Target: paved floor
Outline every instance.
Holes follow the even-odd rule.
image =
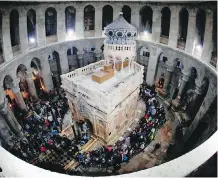
[[[178,120],[175,119],[173,114],[165,109],[166,113],[166,118],[167,120],[165,124],[158,130],[154,141],[153,141],[145,148],[143,152],[140,153],[130,160],[127,164],[123,165],[119,171],[120,174],[123,174],[137,171],[145,169],[164,163],[164,159],[166,155],[167,147],[168,149],[169,145],[174,143],[175,130],[178,124]],[[144,113],[145,107],[142,101],[138,101],[138,111],[136,115],[136,118],[140,118]],[[69,110],[63,121],[63,128],[72,123],[71,114]],[[161,147],[157,151],[153,152],[155,143],[160,143]],[[134,128],[137,123],[137,119],[136,119],[130,127],[130,128]],[[122,132],[124,133],[121,135],[124,136],[131,130]]]
[[[165,124],[158,130],[154,141],[153,141],[145,148],[143,152],[140,153],[130,160],[129,163],[121,167],[119,171],[120,174],[128,173],[137,171],[153,167],[153,166],[158,165],[163,163],[165,158],[167,149],[172,142],[173,144],[174,140],[175,130],[178,124],[178,121],[176,120],[171,112],[167,112],[166,115],[167,120]],[[155,143],[160,143],[161,147],[157,151],[153,152]]]

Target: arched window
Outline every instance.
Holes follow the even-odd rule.
[[[124,5],[122,9],[124,19],[129,23],[131,23],[131,8],[129,6],[125,5]]]
[[[34,10],[32,9],[30,9],[27,13],[27,27],[28,39],[30,44],[34,44],[36,42],[35,38],[36,40],[36,14]]]
[[[103,11],[102,26],[102,30],[104,30],[104,26],[105,27],[111,23],[112,23],[113,19],[113,8],[109,5],[107,5],[103,7]]]
[[[170,23],[171,13],[169,8],[168,7],[164,7],[161,12],[162,13],[161,20],[161,35],[167,37],[169,37]]]
[[[55,9],[53,8],[48,8],[45,13],[45,22],[46,36],[49,36],[56,35],[57,31],[57,14]]]
[[[145,32],[152,33],[152,23],[153,13],[152,9],[148,6],[144,6],[141,10],[140,13],[141,23],[141,27],[140,25],[141,32]]]
[[[201,9],[199,9],[196,16],[196,22],[197,38],[197,45],[199,45],[203,46],[204,38],[205,29],[206,17],[205,11]]]
[[[179,14],[179,40],[184,41],[186,41],[187,34],[188,24],[188,19],[189,15],[187,10],[186,8],[182,8]]]
[[[74,7],[67,7],[65,10],[65,18],[66,32],[74,32],[75,30],[76,11]]]
[[[19,15],[17,10],[12,10],[10,14],[10,29],[11,43],[12,47],[16,46],[20,44],[19,29]]]
[[[89,5],[85,7],[84,10],[84,30],[87,31],[91,30],[95,30],[95,8],[93,6]]]

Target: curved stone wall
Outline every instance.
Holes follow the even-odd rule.
[[[0,93],[0,106],[5,106],[5,101],[3,95],[3,85],[5,76],[9,76],[15,81],[17,81],[17,69],[20,64],[24,65],[27,69],[31,69],[31,61],[37,59],[40,69],[40,75],[43,79],[46,90],[48,91],[54,87],[52,80],[51,69],[49,62],[49,58],[55,51],[58,55],[62,74],[69,72],[68,53],[68,49],[75,47],[78,50],[72,60],[76,60],[80,67],[90,63],[88,53],[92,53],[97,62],[102,56],[101,49],[103,45],[102,14],[104,5],[110,5],[113,10],[113,19],[117,18],[123,6],[128,5],[131,10],[131,24],[135,26],[139,33],[137,44],[138,55],[137,60],[145,66],[145,70],[146,82],[150,85],[154,84],[162,72],[170,72],[174,81],[176,77],[172,73],[175,68],[175,63],[179,60],[182,65],[182,69],[178,73],[181,78],[186,78],[190,73],[190,69],[194,68],[197,74],[197,78],[193,82],[198,90],[207,78],[208,84],[207,90],[196,114],[192,119],[191,124],[187,129],[184,136],[184,142],[188,141],[200,122],[207,120],[205,117],[216,100],[217,96],[217,72],[215,67],[210,64],[212,48],[212,31],[213,13],[217,8],[208,3],[194,4],[183,3],[145,2],[112,2],[97,2],[68,2],[58,3],[54,2],[30,3],[0,3],[0,9],[2,21],[2,28],[0,28],[0,37],[2,40],[2,52],[0,49]],[[217,130],[210,138],[203,143],[200,140],[201,145],[190,152],[174,160],[147,170],[138,172],[137,175],[150,176],[185,176],[202,164],[214,154],[217,149]],[[35,175],[41,176],[43,174],[54,176],[61,176],[58,174],[54,173],[34,167],[14,157],[0,147],[0,155],[3,155],[0,165],[3,169],[3,175],[8,176],[28,176],[32,173],[24,171],[28,169]],[[197,48],[195,40],[196,30],[195,30],[197,14],[200,8],[205,12],[205,32],[203,37],[204,42],[201,53],[197,54]],[[54,8],[56,12],[56,18],[57,26],[56,35],[46,37],[45,28],[45,12],[50,7]],[[19,17],[18,16],[19,35],[20,41],[18,45],[12,47],[11,43],[10,26],[10,14],[12,10],[17,10]],[[76,10],[74,40],[69,40],[65,24],[65,11],[67,7],[72,7]],[[144,32],[141,28],[140,12],[145,6],[149,6],[152,10],[152,32],[148,34]],[[179,41],[178,33],[179,29],[179,12],[184,7],[188,12],[187,40],[184,42]],[[27,13],[32,8],[36,14],[36,18],[35,45],[29,43],[27,28]],[[89,5],[95,7],[94,26],[94,30],[84,31],[84,8]],[[168,7],[171,13],[169,35],[165,36],[161,34],[161,14],[164,7]],[[94,51],[84,53],[87,46],[94,47]],[[217,129],[215,124],[209,124],[208,130]],[[144,54],[140,54],[142,49],[147,52],[149,57],[144,58]],[[167,63],[160,62],[160,56],[167,58]],[[216,118],[212,117],[210,123],[215,123]],[[198,157],[198,161],[190,161],[190,158],[195,158]],[[7,167],[10,159],[11,166]],[[210,135],[204,135],[208,138]],[[211,134],[211,132],[204,133]]]
[[[180,59],[183,65],[182,74],[186,74],[192,66],[197,70],[198,77],[193,82],[200,85],[205,77],[209,80],[209,85],[208,90],[201,106],[191,125],[186,133],[186,139],[188,139],[191,134],[198,124],[201,119],[209,108],[214,99],[217,95],[216,91],[217,85],[217,73],[213,68],[206,64],[202,61],[191,56],[179,50],[173,49],[165,45],[139,40],[137,42],[137,49],[140,50],[143,46],[147,47],[150,54],[148,61],[147,72],[147,76],[146,81],[151,85],[155,82],[154,78],[156,74],[155,72],[159,66],[157,62],[160,55],[162,52],[167,58],[167,67],[171,66],[174,62],[175,59]],[[51,44],[41,48],[34,49],[29,52],[16,57],[0,66],[0,83],[3,88],[3,81],[5,76],[7,75],[11,76],[14,81],[17,77],[16,76],[17,69],[20,64],[24,64],[29,69],[32,59],[36,58],[40,60],[41,66],[41,71],[45,86],[47,90],[53,89],[53,85],[51,77],[50,67],[48,61],[48,57],[53,51],[57,51],[60,56],[60,62],[62,73],[68,73],[67,49],[70,47],[76,47],[81,50],[88,44],[94,46],[102,46],[104,38],[93,38],[91,39],[86,39],[80,40],[70,41],[59,43]]]
[[[26,52],[30,51],[35,48],[39,48],[46,45],[57,42],[63,42],[69,40],[65,22],[65,11],[67,7],[72,7],[75,11],[75,26],[74,24],[75,31],[74,36],[76,39],[80,39],[92,37],[102,37],[103,35],[102,27],[103,13],[103,9],[106,5],[110,5],[112,8],[113,19],[116,19],[124,5],[129,7],[130,11],[129,10],[131,24],[135,26],[140,33],[139,35],[140,39],[144,39],[149,41],[166,44],[170,47],[179,49],[202,60],[209,64],[210,62],[213,49],[212,39],[213,27],[213,14],[216,9],[216,7],[208,2],[197,4],[193,2],[186,3],[179,2],[181,3],[147,2],[130,2],[126,3],[118,2],[108,2],[84,2],[48,3],[44,2],[38,3],[15,3],[2,3],[0,9],[2,20],[2,28],[0,36],[2,36],[2,45],[3,61],[11,60],[14,57]],[[204,42],[200,53],[196,52],[198,49],[195,37],[197,35],[196,26],[196,20],[199,10],[204,10],[202,11],[205,15],[205,25],[204,23],[205,32],[202,37]],[[18,35],[20,39],[18,44],[12,47],[11,43],[10,26],[10,14],[12,10],[16,10],[18,15],[18,25],[19,31]],[[48,8],[52,8],[56,13],[56,35],[46,36],[45,32],[46,30],[46,25],[45,24],[46,20],[45,13]],[[140,12],[147,6],[152,10],[152,32],[145,35],[142,27],[141,16]],[[179,35],[179,14],[182,8],[187,10],[188,14],[187,36],[187,40],[181,42]],[[94,30],[88,30],[84,31],[84,10],[89,4],[94,8]],[[31,44],[27,28],[27,12],[32,9],[35,14],[36,21],[35,28],[34,44]],[[162,11],[166,6],[170,12],[171,16],[168,20],[170,25],[169,34],[168,36],[162,35],[161,22]]]

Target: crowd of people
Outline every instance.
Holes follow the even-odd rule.
[[[59,152],[62,147],[66,147],[66,145],[69,145],[69,140],[64,137],[60,137],[59,134],[62,129],[62,123],[65,115],[69,108],[67,100],[64,95],[64,91],[60,89],[56,89],[53,91],[51,91],[37,102],[33,104],[30,100],[26,100],[27,107],[29,113],[21,112],[17,116],[19,122],[22,127],[24,134],[24,138],[19,141],[12,149],[11,152],[20,158],[26,161],[30,161],[37,157],[40,153],[44,152],[48,149],[53,149]]]
[[[128,162],[133,156],[144,150],[147,145],[153,140],[157,129],[163,125],[166,120],[165,115],[165,111],[163,105],[159,104],[156,98],[156,94],[155,87],[149,87],[142,83],[140,90],[140,98],[145,102],[146,110],[143,118],[140,119],[136,127],[126,135],[122,137],[113,145],[107,145],[95,150],[84,152],[80,151],[80,146],[88,142],[90,136],[89,128],[83,120],[78,125],[79,134],[74,140],[69,140],[67,137],[58,135],[61,131],[61,127],[64,116],[68,109],[68,103],[62,91],[58,89],[48,94],[46,100],[42,100],[37,103],[32,103],[28,100],[27,105],[30,112],[28,116],[24,116],[20,115],[20,119],[25,135],[25,139],[21,140],[19,146],[15,147],[11,150],[12,153],[22,159],[30,162],[41,153],[46,153],[48,150],[53,151],[58,154],[62,154],[65,152],[76,161],[85,169],[92,167],[101,168],[111,168],[115,172],[120,169],[122,163]],[[162,145],[157,145],[156,149],[157,149]],[[44,161],[39,162],[44,165]],[[63,164],[58,166],[62,167],[63,169]]]
[[[159,105],[157,99],[155,98],[157,94],[154,87],[149,87],[143,84],[140,89],[140,96],[146,104],[146,109],[144,117],[140,119],[135,129],[131,132],[123,138],[123,136],[115,145],[107,145],[95,150],[87,152],[76,152],[71,156],[78,161],[84,168],[95,167],[102,168],[106,168],[112,167],[114,172],[120,169],[121,163],[128,162],[130,158],[137,154],[143,150],[144,150],[147,145],[154,139],[157,128],[162,126],[166,120],[165,115],[165,111],[163,105]],[[162,145],[157,144],[154,149],[160,149],[158,148]]]

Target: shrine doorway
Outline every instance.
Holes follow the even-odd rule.
[[[93,125],[89,119],[85,119],[85,123],[86,123],[91,135],[95,132],[93,132],[94,130],[93,129]]]
[[[76,122],[77,124],[78,131],[80,136],[83,137],[84,134],[87,134],[89,138],[94,134],[93,123],[92,125],[91,121],[85,118],[83,119],[82,119]]]

